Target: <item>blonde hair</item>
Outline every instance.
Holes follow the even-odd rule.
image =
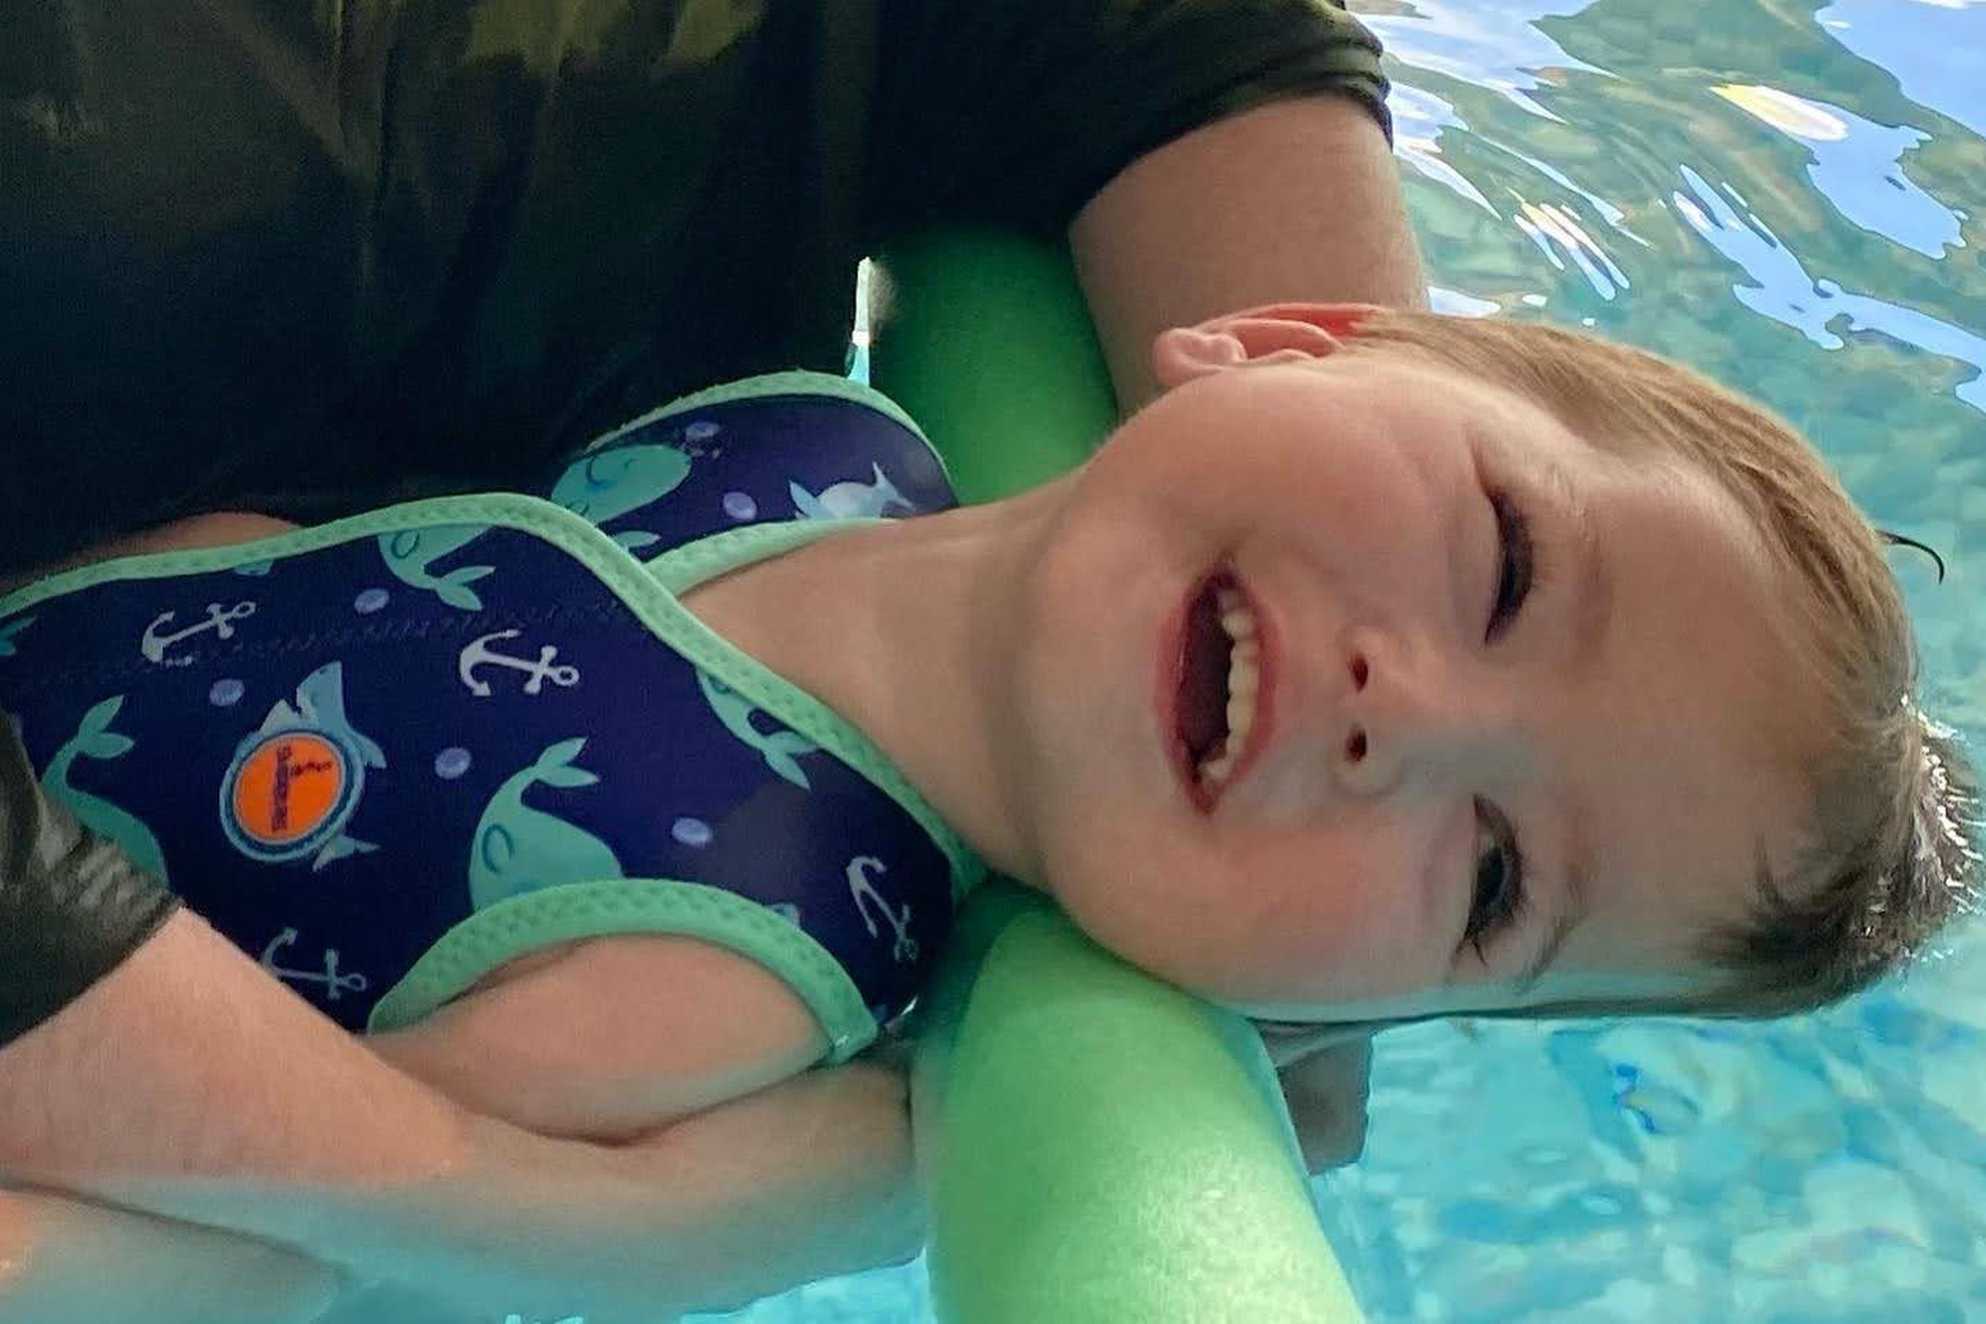
[[[1786,422],[1689,368],[1651,353],[1542,325],[1384,310],[1362,320],[1341,354],[1392,353],[1453,368],[1540,405],[1577,433],[1635,453],[1676,456],[1714,478],[1746,510],[1793,587],[1786,626],[1805,681],[1819,703],[1818,752],[1808,766],[1807,849],[1788,876],[1775,879],[1761,862],[1749,915],[1698,934],[1697,956],[1725,979],[1701,997],[1655,1004],[1558,1004],[1525,1010],[1524,1016],[1656,1012],[1711,1016],[1769,1017],[1818,1008],[1861,990],[1912,958],[1954,914],[1972,909],[1978,802],[1977,780],[1950,731],[1925,717],[1914,703],[1918,659],[1901,593],[1887,562],[1881,534],[1862,516],[1815,450]]]

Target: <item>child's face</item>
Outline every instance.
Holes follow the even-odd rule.
[[[1312,358],[1316,343],[1222,322],[1161,338],[1157,356],[1169,393],[1127,423],[1077,478],[1022,590],[1029,617],[1014,676],[1013,759],[1029,868],[1093,936],[1145,968],[1259,1017],[1295,1020],[1369,1019],[1592,998],[1658,997],[1703,987],[1687,956],[1692,930],[1748,910],[1762,864],[1783,877],[1800,842],[1794,671],[1768,626],[1782,611],[1773,571],[1739,508],[1706,474],[1570,432],[1537,406],[1454,372],[1380,358]],[[1229,574],[1255,616],[1260,680],[1242,756],[1223,787],[1199,785],[1181,723],[1218,751],[1230,678],[1225,630],[1193,642],[1194,601],[1217,572]],[[1182,654],[1216,659],[1211,669],[1181,664]]]

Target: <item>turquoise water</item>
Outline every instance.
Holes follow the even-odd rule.
[[[1894,554],[1924,643],[1926,707],[1986,744],[1986,622],[1978,611],[1986,574],[1986,0],[1374,0],[1358,5],[1391,48],[1400,163],[1440,309],[1579,325],[1686,360],[1764,400],[1815,438],[1876,522],[1939,548],[1952,570],[1941,587],[1925,557]],[[1953,938],[1947,958],[1829,1013],[1754,1027],[1682,1022],[1511,1024],[1464,1021],[1399,1031],[1378,1042],[1366,1158],[1318,1184],[1328,1228],[1373,1322],[1759,1321],[1763,1324],[1986,1322],[1986,942],[1975,927]],[[722,1320],[767,1324],[930,1319],[922,1264],[810,1286]]]

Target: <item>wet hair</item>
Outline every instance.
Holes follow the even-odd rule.
[[[1801,854],[1779,878],[1758,862],[1748,914],[1698,932],[1695,955],[1714,975],[1703,994],[1659,1003],[1561,1004],[1523,1009],[1518,1015],[1658,1013],[1759,1018],[1817,1009],[1862,990],[1916,957],[1954,916],[1976,909],[1980,788],[1954,732],[1929,718],[1916,704],[1917,654],[1901,591],[1886,559],[1885,544],[1910,541],[1872,528],[1811,445],[1782,419],[1688,368],[1654,354],[1543,325],[1385,310],[1364,318],[1340,354],[1385,353],[1457,369],[1536,404],[1597,446],[1626,458],[1667,456],[1704,471],[1741,504],[1790,587],[1787,620],[1766,625],[1783,633],[1817,717],[1799,757],[1810,805]]]

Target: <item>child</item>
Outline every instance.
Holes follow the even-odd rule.
[[[1914,708],[1912,641],[1877,538],[1801,439],[1758,409],[1663,359],[1538,326],[1289,303],[1165,332],[1153,348],[1164,396],[1128,421],[1085,468],[1006,502],[957,510],[922,436],[886,399],[838,379],[787,373],[689,397],[597,441],[530,496],[447,497],[275,536],[236,515],[172,528],[0,601],[0,695],[52,792],[150,866],[273,973],[401,1066],[477,1109],[550,1134],[623,1138],[863,1047],[912,1000],[957,900],[990,867],[1047,891],[1097,940],[1150,971],[1258,1018],[1273,1040],[1332,1024],[1437,1015],[1614,1012],[1773,1015],[1829,1003],[1896,967],[1971,897],[1973,781],[1950,736]]]

